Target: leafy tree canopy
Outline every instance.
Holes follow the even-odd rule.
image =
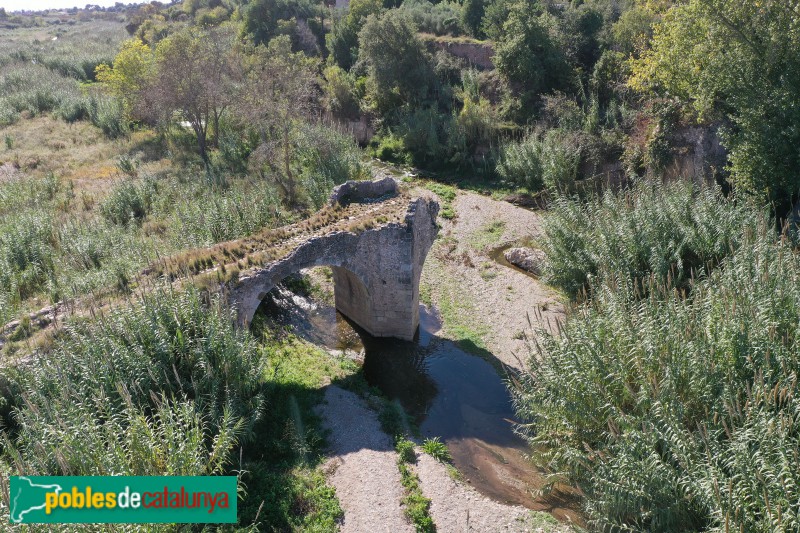
[[[679,98],[693,107],[702,120],[720,111],[730,117],[732,124],[725,134],[724,141],[730,152],[730,169],[733,183],[777,203],[779,210],[785,210],[800,190],[800,137],[800,71],[800,21],[798,0],[764,0],[757,2],[740,2],[736,0],[692,0],[670,8],[655,27],[652,46],[640,59],[633,62],[633,76],[629,84],[637,89]]]

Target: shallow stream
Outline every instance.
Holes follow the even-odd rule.
[[[515,416],[510,395],[501,376],[491,362],[493,356],[486,351],[485,358],[464,351],[456,343],[438,336],[442,325],[435,311],[421,305],[419,334],[413,342],[371,336],[350,322],[330,305],[322,304],[279,287],[269,294],[261,308],[275,323],[312,342],[333,351],[343,352],[361,362],[363,374],[369,385],[379,388],[387,398],[399,401],[418,427],[422,438],[438,437],[448,445],[455,466],[465,480],[481,493],[497,501],[552,513],[556,518],[577,520],[575,496],[566,491],[554,490],[543,496],[536,493],[545,483],[544,476],[525,457],[527,445],[513,430]]]

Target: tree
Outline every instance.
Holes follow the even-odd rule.
[[[185,29],[162,40],[156,47],[157,77],[148,87],[148,100],[158,119],[170,121],[173,112],[178,112],[183,120],[189,124],[196,136],[199,154],[207,165],[208,134],[210,129],[212,135],[211,144],[217,146],[220,120],[222,116],[237,99],[237,81],[243,76],[242,54],[230,27],[219,27],[205,30]]]
[[[462,23],[472,36],[479,39],[485,37],[482,26],[485,10],[484,0],[464,0],[462,8]]]
[[[331,31],[326,37],[327,47],[330,52],[332,61],[344,70],[349,70],[355,63],[358,57],[358,35],[366,20],[369,15],[376,15],[384,11],[382,0],[354,0],[350,2],[346,15],[339,14],[333,18]]]
[[[143,108],[143,92],[153,80],[156,73],[156,64],[154,51],[137,37],[126,41],[122,45],[120,51],[114,59],[113,68],[105,64],[98,65],[95,70],[96,80],[106,86],[113,95],[119,99],[122,104],[125,119],[129,121],[138,120],[144,116],[145,112]]]
[[[603,16],[599,11],[585,4],[584,4],[577,7],[566,7],[559,20],[559,32],[558,39],[560,48],[571,63],[583,73],[588,74],[592,72],[594,65],[599,58],[603,50],[599,38],[603,25]]]
[[[430,92],[434,89],[436,81],[430,56],[416,34],[416,30],[407,15],[398,10],[392,10],[379,17],[371,14],[359,34],[360,54],[368,70],[369,96],[374,107],[384,115],[400,106],[407,104],[418,106],[428,99]]]
[[[637,6],[624,12],[620,17],[613,25],[612,29],[613,41],[617,50],[627,56],[637,54],[640,50],[644,50],[652,35],[652,28],[655,21],[655,15],[651,10],[641,6]]]
[[[280,36],[271,40],[267,46],[257,46],[250,60],[251,64],[241,104],[237,110],[240,120],[257,129],[261,143],[251,157],[251,163],[262,176],[270,179],[278,185],[288,204],[295,205],[298,201],[297,181],[298,177],[293,165],[303,120],[311,115],[316,99],[316,73],[318,69],[318,60],[306,57],[302,52],[292,53],[289,36]]]
[[[733,123],[724,133],[723,141],[729,152],[729,167],[734,184],[774,203],[779,214],[784,214],[798,198],[800,182],[800,56],[797,52],[800,48],[800,0],[763,0],[759,2],[739,2],[735,0],[692,0],[669,9],[654,29],[652,47],[633,63],[633,75],[629,84],[636,89],[678,98],[696,111],[700,119],[724,115]]]
[[[526,2],[519,2],[511,6],[504,30],[498,41],[494,60],[498,72],[510,83],[517,86],[524,107],[530,111],[540,94],[554,90],[568,87],[572,77],[572,71],[562,51],[556,44],[554,37],[557,33],[556,22],[537,4],[532,5]]]
[[[293,19],[304,20],[316,16],[319,11],[317,5],[309,0],[255,0],[248,4],[245,10],[243,24],[244,31],[248,34],[256,45],[262,44],[266,45],[272,39],[281,34],[279,22]]]

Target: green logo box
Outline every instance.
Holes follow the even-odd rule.
[[[26,524],[41,523],[235,523],[237,519],[237,478],[233,476],[11,476],[10,481],[10,523]]]

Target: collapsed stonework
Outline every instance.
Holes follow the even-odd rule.
[[[302,269],[317,266],[332,266],[335,294],[335,307],[373,336],[411,340],[415,336],[419,323],[419,281],[425,259],[438,231],[436,219],[440,205],[431,197],[418,197],[410,200],[404,221],[397,223],[387,223],[357,232],[339,231],[312,237],[301,243],[287,256],[274,262],[242,273],[229,295],[230,301],[237,307],[239,324],[247,327],[266,294],[286,277]],[[348,182],[336,188],[331,196],[330,204],[391,202],[398,190],[398,184],[392,177],[376,181]]]

